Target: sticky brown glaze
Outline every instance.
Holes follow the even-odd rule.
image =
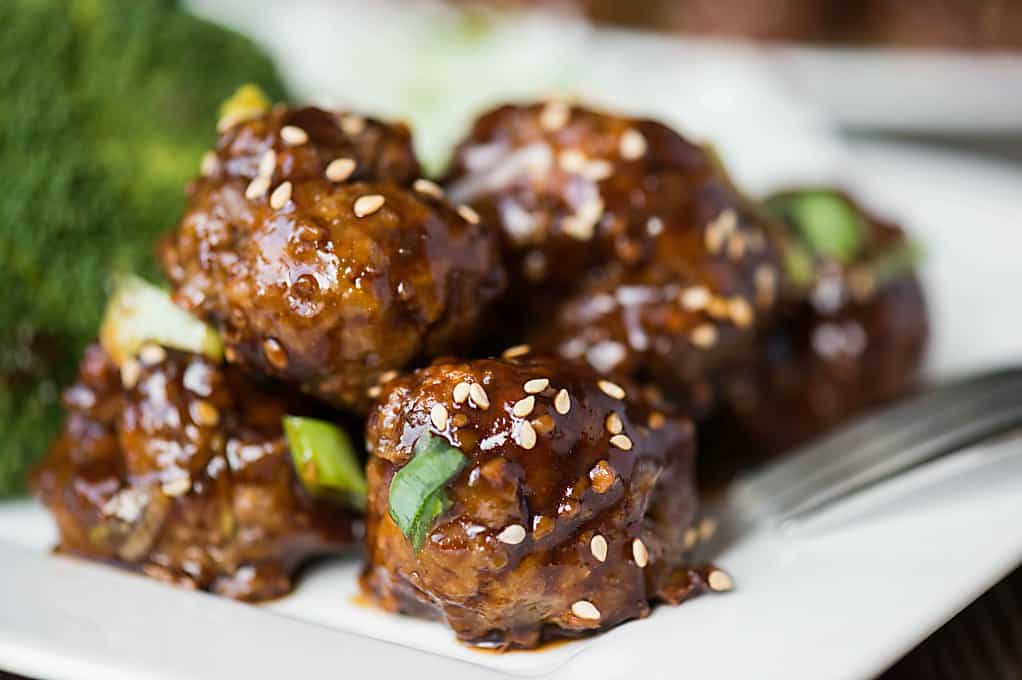
[[[449,192],[460,200],[469,200],[483,218],[499,224],[512,284],[509,306],[527,315],[526,340],[539,350],[588,361],[594,369],[620,379],[653,382],[691,405],[707,400],[717,367],[750,350],[759,326],[772,315],[779,278],[777,253],[763,214],[734,188],[713,152],[690,143],[662,124],[601,113],[555,101],[527,106],[506,106],[482,116],[456,153]],[[580,228],[582,215],[594,217],[588,230]]]
[[[714,155],[655,121],[626,118],[554,100],[525,106],[506,105],[481,116],[456,151],[448,184],[452,199],[470,203],[484,219],[500,226],[512,281],[530,290],[542,285],[573,286],[592,268],[614,262],[634,268],[654,259],[665,248],[698,257],[688,265],[696,269],[704,258],[702,230],[729,209],[735,212],[737,232],[754,231],[758,218],[730,183]],[[731,242],[724,233],[714,240],[715,254],[725,256]],[[733,248],[747,254],[749,243],[735,244]],[[689,253],[688,234],[699,250]],[[761,245],[762,235],[752,237],[755,245]]]
[[[407,189],[393,181],[333,182],[324,176],[270,184],[264,193],[253,192],[252,183],[232,178],[200,179],[193,188],[189,207],[178,230],[164,241],[161,252],[164,269],[176,288],[174,301],[217,326],[223,332],[228,360],[297,385],[337,406],[363,412],[368,407],[380,376],[426,357],[456,351],[470,342],[481,314],[504,287],[504,272],[499,262],[494,234],[472,214],[460,214],[441,197],[424,190]]]
[[[692,480],[693,428],[688,420],[667,418],[643,405],[634,394],[620,395],[589,368],[549,357],[436,364],[392,382],[368,420],[367,443],[370,449],[367,533],[369,561],[362,576],[363,587],[390,610],[445,620],[463,641],[500,647],[533,647],[546,637],[584,635],[649,613],[652,601],[679,602],[705,588],[704,576],[685,564],[685,533],[694,519],[697,500]],[[465,454],[468,463],[445,488],[452,505],[436,520],[418,555],[388,513],[389,488],[395,472],[412,459],[414,443],[425,433],[442,437]],[[485,394],[481,404],[471,393],[461,401],[459,383],[480,386]],[[526,393],[526,381],[548,380],[535,394]],[[532,397],[531,407],[515,415],[516,404]],[[436,404],[444,406],[444,420],[435,423]]]
[[[290,592],[296,570],[313,556],[343,551],[362,536],[363,522],[338,505],[311,497],[297,479],[282,430],[281,416],[302,411],[301,401],[289,400],[241,375],[235,368],[221,368],[198,356],[151,347],[142,352],[149,362],[126,361],[123,377],[101,348],[93,345],[84,356],[78,382],[64,392],[64,403],[69,412],[66,427],[32,475],[32,489],[53,514],[59,529],[61,551],[137,569],[148,576],[191,588],[205,589],[241,600],[264,600]]]
[[[866,247],[853,261],[846,263],[817,259],[815,280],[802,302],[789,306],[777,323],[763,334],[758,361],[751,370],[735,372],[725,377],[723,391],[724,410],[701,432],[708,454],[701,459],[703,477],[720,482],[738,469],[806,442],[854,416],[911,391],[916,381],[930,333],[924,290],[911,266],[888,280],[880,281],[870,273],[878,259],[907,243],[903,230],[855,206],[867,219],[869,231]]]
[[[414,150],[410,130],[402,123],[389,123],[348,112],[333,112],[313,107],[289,108],[278,104],[265,114],[236,124],[224,130],[213,153],[203,164],[203,174],[212,180],[240,179],[246,182],[263,175],[275,186],[284,180],[301,181],[324,177],[327,167],[337,159],[354,161],[349,181],[389,180],[408,186],[421,174]],[[291,129],[282,136],[281,130],[286,127]]]

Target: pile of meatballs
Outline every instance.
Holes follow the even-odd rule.
[[[157,249],[170,289],[134,298],[134,313],[163,294],[169,307],[151,322],[105,330],[82,359],[79,378],[63,395],[67,424],[31,477],[34,491],[56,518],[62,552],[110,562],[174,584],[253,602],[283,596],[309,560],[365,546],[361,588],[387,610],[444,621],[462,641],[505,649],[599,631],[700,593],[731,589],[728,574],[691,556],[713,525],[699,514],[697,489],[716,487],[740,469],[805,441],[856,413],[910,389],[928,336],[925,308],[909,241],[898,227],[869,215],[846,194],[827,188],[794,189],[756,202],[734,186],[716,154],[659,123],[599,111],[561,100],[503,106],[482,115],[456,149],[443,177],[423,178],[408,127],[347,112],[266,104],[252,92],[220,122],[220,138],[189,187],[186,213]],[[325,439],[354,451],[352,493],[326,493],[305,475]],[[287,423],[316,423],[301,451]]]

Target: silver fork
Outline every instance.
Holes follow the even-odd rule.
[[[762,468],[741,477],[732,484],[727,495],[728,515],[744,524],[767,522],[781,528],[791,530],[856,494],[923,465],[967,451],[968,447],[1022,426],[1022,366],[982,374],[933,386],[889,408],[873,413]]]

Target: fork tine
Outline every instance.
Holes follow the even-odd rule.
[[[821,491],[816,492],[782,509],[778,520],[782,523],[803,521],[812,515],[825,509],[858,492],[892,477],[970,445],[1015,428],[1022,424],[1022,402],[992,412],[954,431],[923,442],[896,455],[859,471],[855,474],[823,487]]]
[[[872,413],[829,435],[797,449],[781,461],[772,463],[748,476],[756,479],[758,484],[775,487],[775,491],[780,491],[808,478],[821,469],[840,461],[844,453],[856,450],[885,434],[909,424],[917,423],[927,415],[950,404],[961,404],[966,400],[971,400],[1005,383],[1012,384],[1022,379],[1022,368],[957,380],[908,398],[900,403],[881,411]]]
[[[797,480],[779,494],[800,498],[815,489],[837,484],[869,467],[885,465],[888,460],[904,451],[936,439],[960,432],[962,437],[967,437],[971,427],[979,425],[992,410],[1001,409],[1022,403],[1022,379],[1015,383],[1002,384],[991,390],[973,395],[969,399],[945,401],[920,418],[884,432],[876,432],[870,440],[858,448],[841,451],[831,457],[829,464],[820,467]],[[975,437],[990,434],[987,429],[978,428]]]
[[[913,397],[896,406],[869,416],[816,443],[803,447],[784,460],[740,478],[732,487],[730,497],[747,511],[761,516],[791,514],[795,508],[804,514],[827,505],[899,472],[1000,431],[1022,420],[1022,368],[990,373],[950,382]]]

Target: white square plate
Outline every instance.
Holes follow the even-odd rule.
[[[55,535],[44,510],[28,500],[0,505],[0,668],[39,677],[90,679],[270,678],[384,675],[466,677],[708,677],[859,678],[878,673],[1022,560],[1022,525],[1017,521],[1022,489],[1022,455],[930,488],[877,513],[819,535],[788,538],[760,530],[741,537],[716,561],[733,574],[738,588],[726,596],[704,596],[678,607],[658,607],[649,619],[625,624],[603,635],[534,652],[497,654],[475,651],[458,644],[443,625],[382,613],[357,598],[357,560],[337,561],[317,567],[291,596],[265,606],[250,606],[169,587],[118,570],[48,554]],[[846,183],[879,210],[905,221],[930,251],[925,274],[935,322],[929,372],[943,374],[1022,360],[1022,320],[1017,259],[1022,240],[1022,174],[970,159],[883,146],[853,148]]]

